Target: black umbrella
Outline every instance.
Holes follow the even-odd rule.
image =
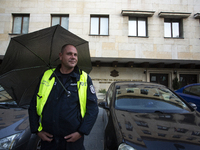
[[[39,78],[45,70],[56,67],[60,63],[59,56],[59,52],[61,51],[61,47],[65,44],[71,44],[77,47],[78,53],[78,67],[88,73],[90,72],[92,68],[89,50],[88,42],[61,27],[60,25],[56,25],[48,28],[43,29],[38,31],[23,35],[12,38],[10,42],[3,60],[0,70],[0,84],[16,102],[20,105],[24,105],[29,104],[31,99],[33,95],[38,82],[39,82]]]

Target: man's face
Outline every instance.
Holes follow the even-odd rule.
[[[78,55],[77,50],[74,46],[70,45],[69,45],[65,47],[63,51],[63,53],[62,51],[59,55],[60,61],[61,59],[61,64],[66,68],[70,69],[75,67],[78,61]]]

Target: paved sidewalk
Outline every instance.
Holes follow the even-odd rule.
[[[99,108],[99,112],[98,117],[94,126],[91,132],[88,136],[85,136],[85,142],[84,140],[85,149],[88,150],[103,150],[103,133],[104,133],[103,129],[104,125],[102,119],[103,113],[103,109],[101,108]]]

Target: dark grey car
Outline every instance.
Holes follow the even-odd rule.
[[[151,83],[141,82],[113,82],[108,89],[105,102],[99,102],[100,107],[104,108],[104,120],[105,124],[104,139],[104,149],[107,150],[183,150],[181,149],[190,150],[200,150],[200,113],[195,110],[195,104],[192,108],[187,102],[182,99],[175,93],[163,85]]]
[[[31,134],[29,124],[28,107],[30,106],[23,106],[19,107],[12,99],[2,87],[0,87],[0,149],[3,150],[36,150],[40,148],[39,142],[40,140],[37,135],[33,134]]]

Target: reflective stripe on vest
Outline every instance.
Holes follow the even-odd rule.
[[[55,81],[55,77],[53,77],[50,81],[49,78],[50,78],[52,74],[55,69],[50,69],[45,72],[40,83],[39,92],[38,90],[37,99],[37,103],[36,107],[37,113],[40,117],[40,125],[38,129],[38,131],[40,131],[42,130],[42,126],[41,122],[42,118],[42,112],[45,104],[51,91]],[[80,76],[80,80],[76,82],[78,83],[77,84],[79,99],[81,113],[82,119],[85,115],[86,111],[87,91],[87,72],[86,74],[83,70],[82,73]]]

